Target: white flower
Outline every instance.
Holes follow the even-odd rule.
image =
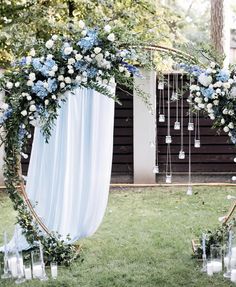
[[[92,60],[88,54],[85,58],[86,61],[90,63],[91,61],[92,63]]]
[[[236,86],[232,87],[232,89],[230,91],[230,96],[234,98],[236,98]]]
[[[9,105],[7,103],[3,103],[1,107],[1,109],[6,110],[8,109]]]
[[[228,113],[230,115],[234,115],[234,110],[229,110]]]
[[[70,84],[72,82],[70,77],[65,77],[65,83]]]
[[[55,72],[53,71],[49,71],[49,73],[48,73],[50,77],[54,77],[55,76]]]
[[[60,83],[60,88],[64,88],[65,87],[65,83],[63,82]]]
[[[208,74],[212,73],[212,69],[211,68],[207,68],[206,73]]]
[[[112,33],[108,35],[107,39],[112,42],[116,41],[115,40],[115,36],[114,33]]]
[[[94,52],[95,54],[99,54],[100,53],[102,49],[100,47],[96,47],[95,49],[94,47]]]
[[[206,96],[204,99],[205,102],[208,102],[209,100]]]
[[[210,103],[207,104],[207,109],[210,109],[214,106]]]
[[[95,58],[99,64],[103,59],[103,55],[104,54],[100,53],[96,55]]]
[[[20,82],[16,82],[15,85],[15,87],[19,87],[20,86]]]
[[[64,81],[64,76],[63,75],[59,75],[58,77],[58,81]]]
[[[215,83],[214,82],[213,87],[217,88],[222,86],[222,82],[220,81],[219,81]]]
[[[13,83],[11,82],[7,82],[6,85],[7,89],[12,89],[13,87]]]
[[[82,80],[83,83],[86,83],[88,79],[86,78],[88,77],[83,77]]]
[[[217,88],[216,91],[217,94],[220,94],[221,93],[221,89],[219,88]]]
[[[96,56],[93,52],[90,56],[92,57],[90,58],[94,58]]]
[[[210,114],[209,116],[211,120],[214,120],[215,119],[215,115],[214,114]]]
[[[27,111],[25,110],[24,109],[21,113],[22,116],[26,116],[27,115]]]
[[[34,85],[33,81],[29,80],[28,80],[26,84],[28,85],[26,86],[33,86]]]
[[[108,33],[110,33],[111,29],[111,26],[110,25],[106,25],[105,27],[104,25],[104,31]]]
[[[73,48],[71,47],[66,47],[64,50],[64,54],[66,55],[70,55],[73,50]]]
[[[195,97],[194,100],[196,103],[201,103],[202,102],[202,98],[199,97]]]
[[[82,76],[87,77],[87,72],[85,70],[82,74]]]
[[[105,53],[105,57],[108,57],[110,54],[107,50]]]
[[[125,77],[129,78],[131,75],[129,71],[127,69],[125,72]]]
[[[45,44],[45,45],[47,49],[51,49],[53,47],[54,43],[54,41],[50,39],[51,40],[48,40]]]
[[[232,129],[234,128],[234,125],[231,121],[228,125],[229,128]]]
[[[228,79],[229,84],[233,84],[234,80],[230,78],[229,81]]]
[[[214,69],[216,65],[215,62],[211,62],[210,65],[211,68]]]
[[[32,98],[29,94],[27,97],[28,102],[29,101],[33,100],[32,99]]]
[[[31,63],[32,59],[32,57],[31,56],[27,56],[26,59],[26,64],[29,65]]]
[[[119,66],[119,72],[122,72],[120,73],[124,72],[125,68],[123,66]]]
[[[81,20],[78,22],[79,28],[83,29],[85,26],[85,25],[84,21]]]
[[[226,133],[229,132],[229,129],[226,125],[223,129],[225,133],[226,131]]]
[[[75,57],[78,62],[80,60],[84,57],[80,54],[76,54]]]
[[[221,123],[222,125],[225,124],[225,121],[223,117],[221,120]]]
[[[225,108],[222,112],[224,115],[228,114],[228,109]]]
[[[69,69],[68,72],[69,74],[73,74],[74,73],[74,69]]]
[[[47,98],[44,102],[46,106],[49,104],[49,100]]]
[[[72,65],[77,61],[73,58],[69,58],[68,60],[68,64],[71,65]]]
[[[56,72],[58,70],[58,66],[56,65],[55,64],[52,68],[52,71]]]
[[[123,59],[126,55],[128,53],[125,51],[121,51],[120,54],[120,55]]]
[[[203,86],[208,87],[212,82],[212,77],[203,73],[202,72],[198,78],[198,80]]]
[[[36,49],[32,48],[29,53],[30,56],[34,57],[36,54],[35,50]]]
[[[48,59],[46,60],[49,60],[53,59],[53,55],[52,54],[48,54],[46,58]]]
[[[199,103],[199,108],[204,109],[205,108],[205,104],[201,103],[200,105]]]
[[[29,108],[30,112],[32,112],[36,111],[36,106],[35,105],[31,105]]]
[[[84,30],[81,32],[82,36],[86,36],[87,32],[88,31]]]
[[[54,34],[52,37],[52,40],[56,41],[58,39],[58,35]]]
[[[218,106],[219,104],[219,100],[214,100],[213,102],[215,106]]]
[[[80,83],[82,79],[81,76],[77,75],[75,79],[76,81],[76,82]]]
[[[55,100],[56,100],[56,95],[52,95],[52,99]]]
[[[201,96],[201,93],[200,92],[196,92],[196,96]]]
[[[29,76],[29,80],[33,82],[34,81],[36,80],[36,76],[35,73],[30,73]]]
[[[225,82],[227,83],[223,83],[223,87],[226,89],[229,89],[231,86],[229,82]]]

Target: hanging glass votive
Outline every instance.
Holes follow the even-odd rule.
[[[193,131],[194,129],[194,123],[190,122],[188,124],[188,129],[189,131]]]
[[[186,195],[187,194],[188,195],[192,195],[192,186],[190,184],[187,189]]]
[[[178,121],[177,120],[174,124],[174,130],[180,130],[180,122]]]
[[[166,135],[165,143],[167,144],[172,143],[172,138],[169,134],[167,137]]]
[[[195,139],[194,142],[194,147],[196,148],[200,148],[200,144],[201,146],[200,141],[199,139]]]
[[[157,164],[155,167],[154,165],[153,172],[154,174],[158,174],[159,172],[159,166]]]
[[[168,184],[172,183],[172,175],[170,174],[171,175],[166,175],[166,183]]]
[[[163,90],[164,88],[164,82],[161,82],[161,80],[158,84],[158,90]]]
[[[172,94],[171,99],[172,101],[176,101],[178,98],[178,94],[177,93],[173,91]]]
[[[180,152],[179,150],[179,157],[178,155],[179,159],[185,159],[185,153],[182,149]]]
[[[159,114],[159,122],[165,122],[165,115],[163,114]]]

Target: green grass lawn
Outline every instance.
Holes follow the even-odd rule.
[[[97,233],[90,238],[81,241],[83,248],[80,258],[69,268],[60,267],[58,280],[54,281],[51,280],[43,283],[35,280],[21,285],[24,286],[82,286],[121,287],[125,286],[146,287],[198,286],[202,287],[233,286],[230,282],[219,275],[211,278],[200,272],[200,268],[197,262],[191,258],[191,239],[205,228],[212,228],[218,225],[218,217],[224,215],[231,203],[225,199],[227,194],[236,194],[236,190],[232,187],[194,187],[195,195],[189,197],[185,195],[186,187],[157,187],[159,188],[127,189],[117,189],[111,191],[108,208],[103,223]],[[0,235],[5,230],[13,232],[14,213],[11,208],[11,204],[6,195],[0,194]],[[0,280],[0,286],[16,286],[10,281]]]

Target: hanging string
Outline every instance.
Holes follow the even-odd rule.
[[[192,95],[190,90],[189,101],[189,119],[188,126],[188,130],[193,131],[194,129],[193,117],[192,108]],[[189,86],[191,86],[191,78],[190,76]]]
[[[171,155],[171,151],[170,144],[167,144],[167,153],[166,168],[166,183],[172,183],[172,170]]]
[[[188,152],[189,154],[188,171],[188,182],[187,195],[192,195],[192,188],[191,181],[192,183],[191,171],[192,173],[191,164],[191,139],[193,127],[194,126],[190,125],[192,123],[193,125],[193,122],[191,122],[192,118],[192,97],[191,92],[190,90],[189,103],[189,121],[188,125],[189,135],[189,148]],[[191,85],[191,76],[190,78],[190,87]]]
[[[183,145],[184,129],[184,101],[183,84],[183,73],[181,76],[181,90],[180,88],[181,94],[181,120],[180,124],[181,134],[181,143],[179,155],[179,159],[185,159],[185,153],[183,149]]]
[[[166,142],[167,144],[172,142],[172,139],[170,133],[170,76],[168,72],[167,79],[168,83],[166,84],[168,84],[167,91],[167,131]]]
[[[162,80],[160,80],[158,84],[159,96],[159,110],[158,108],[159,116],[159,122],[165,122],[165,103],[164,86],[164,81]]]
[[[195,120],[195,131],[194,146],[196,148],[200,148],[201,143],[200,142],[200,119],[199,119],[200,117],[199,112],[200,114],[199,110],[197,110]]]
[[[179,114],[179,104],[178,89],[178,73],[176,73],[175,78],[175,85],[176,93],[175,91],[176,99],[175,97],[176,105],[176,120],[174,124],[174,130],[180,130]]]

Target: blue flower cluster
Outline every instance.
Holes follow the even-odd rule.
[[[216,76],[216,79],[217,81],[226,82],[229,80],[229,76],[230,77],[228,72],[224,70],[220,70]]]
[[[74,67],[76,70],[80,70],[82,72],[86,71],[87,67],[88,67],[88,63],[86,61],[80,60],[81,61],[77,61],[74,65]]]
[[[13,111],[12,108],[8,108],[6,111],[5,110],[3,114],[0,118],[0,124],[3,124],[7,119],[11,117]]]
[[[135,76],[139,76],[138,77],[140,76],[140,72],[135,66],[131,65],[126,62],[123,61],[121,64],[132,74]]]
[[[98,45],[98,34],[96,30],[88,30],[86,35],[87,36],[81,39],[81,40],[77,42],[77,44],[82,50],[83,48],[83,53],[84,53],[89,50],[93,47],[97,45]]]
[[[32,92],[36,94],[39,98],[43,99],[48,95],[48,91],[44,86],[44,82],[43,82],[40,80],[36,82],[34,86],[32,86]]]
[[[34,60],[33,58],[32,64],[35,70],[36,70],[42,73],[42,75],[47,76],[48,76],[50,71],[52,71],[52,69],[55,65],[56,67],[56,62],[52,59],[47,59],[43,64],[39,58],[35,58]]]
[[[194,76],[198,77],[203,71],[199,66],[195,65],[192,65],[194,66],[188,64],[182,63],[178,65],[179,68],[184,70],[190,74],[192,74]]]
[[[212,88],[201,88],[201,93],[202,93],[204,97],[211,98],[214,92],[214,89]]]

